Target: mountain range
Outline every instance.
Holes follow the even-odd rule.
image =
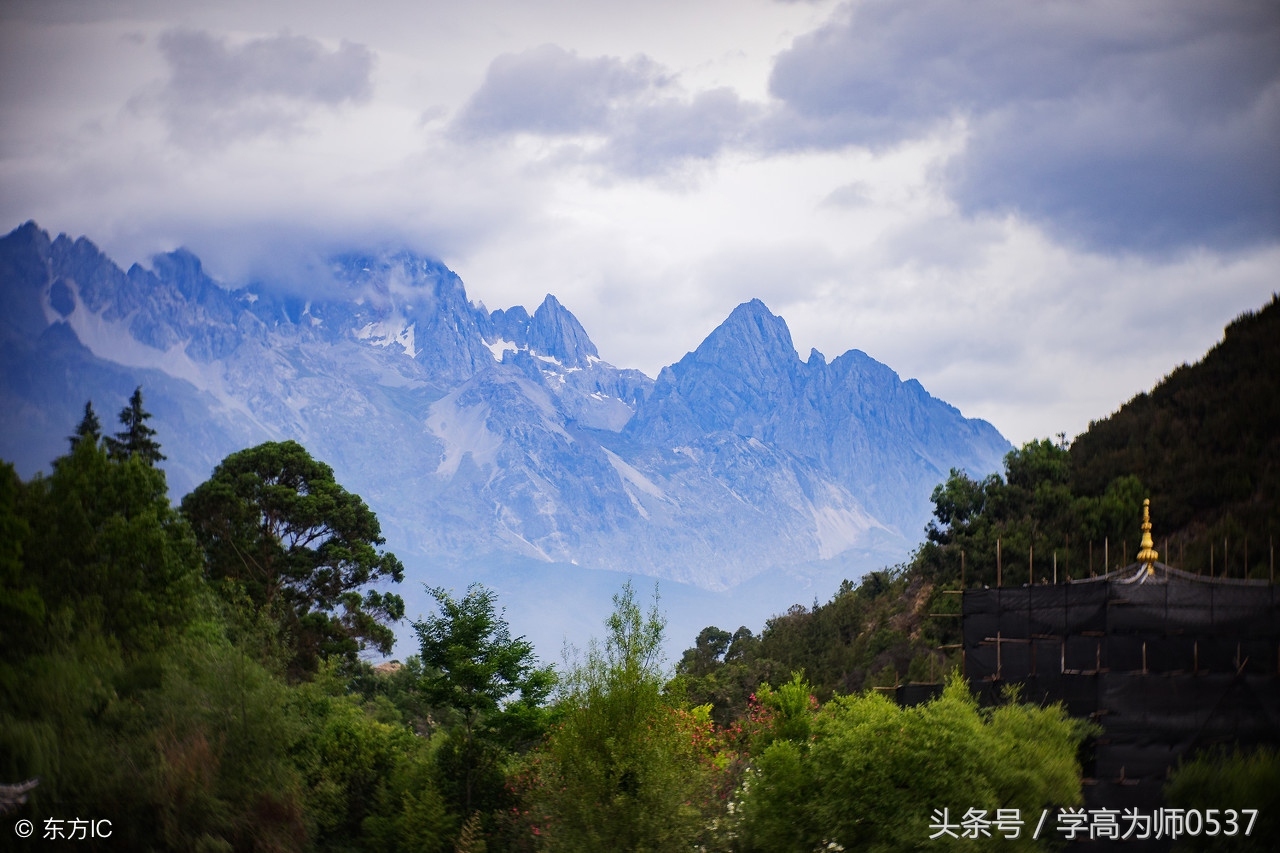
[[[164,463],[175,498],[201,482],[226,454],[265,440],[297,439],[376,510],[390,544],[408,566],[558,568],[623,572],[656,577],[712,592],[808,572],[850,575],[904,558],[929,516],[931,490],[956,466],[977,477],[998,469],[1010,444],[987,422],[970,418],[857,349],[828,361],[815,349],[802,361],[785,322],[757,299],[738,306],[698,347],[654,378],[605,362],[580,322],[551,294],[531,314],[521,306],[492,311],[469,299],[460,278],[438,261],[408,252],[354,252],[332,256],[314,293],[303,297],[264,280],[233,288],[210,278],[195,255],[180,249],[123,271],[86,238],[52,237],[30,221],[0,240],[0,455],[29,477],[61,453],[87,399],[94,402],[108,431],[123,400],[140,384],[168,461]]]

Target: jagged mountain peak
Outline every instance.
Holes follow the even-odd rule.
[[[717,363],[725,360],[738,361],[745,353],[755,356],[752,361],[766,360],[780,365],[799,360],[788,327],[784,319],[772,313],[759,298],[738,305],[720,326],[715,329],[692,354],[699,361]]]
[[[194,278],[205,275],[202,262],[194,253],[185,247],[181,247],[170,252],[153,255],[151,259],[152,269],[162,280],[173,279],[180,277]]]
[[[32,244],[36,246],[38,251],[47,253],[51,241],[49,235],[33,220],[29,220],[13,230],[6,239],[11,240],[16,244]]]
[[[554,295],[548,294],[531,319],[529,330],[529,347],[536,352],[556,358],[568,367],[584,367],[589,358],[598,358],[598,350],[574,315],[561,305]]]
[[[329,296],[340,301],[353,299],[385,310],[399,306],[456,315],[475,315],[481,324],[487,326],[487,311],[469,301],[462,280],[440,260],[405,249],[396,249],[377,252],[348,252],[332,256],[329,272],[340,287],[339,291]]]
[[[199,257],[185,247],[181,247],[173,251],[154,255],[151,259],[151,271],[161,282],[173,285],[186,297],[201,303],[207,303],[220,297],[225,298],[227,291],[207,274]],[[148,273],[140,265],[134,264],[128,272],[129,279],[137,281]]]
[[[686,362],[713,365],[741,376],[751,386],[760,388],[788,380],[800,361],[785,320],[771,311],[758,299],[740,305],[693,351],[676,365],[676,374],[688,366]]]
[[[599,358],[598,350],[576,317],[549,292],[531,317],[522,306],[496,310],[489,315],[496,340],[490,344],[499,348],[527,350],[536,355],[554,359],[565,367],[578,368],[587,366],[591,360]]]
[[[785,321],[770,311],[760,299],[754,299],[738,306],[694,351],[660,373],[651,396],[644,402],[628,429],[634,435],[650,440],[675,442],[690,441],[697,435],[720,432],[766,440],[787,401],[796,398],[803,382],[802,368]]]

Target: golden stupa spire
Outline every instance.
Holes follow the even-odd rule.
[[[1150,522],[1149,509],[1150,499],[1144,499],[1143,508],[1142,538],[1140,543],[1141,549],[1137,555],[1138,562],[1146,566],[1148,573],[1154,573],[1153,565],[1159,555],[1155,549],[1151,533],[1152,526]]]

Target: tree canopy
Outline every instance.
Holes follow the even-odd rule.
[[[377,550],[385,542],[376,516],[360,498],[337,484],[331,467],[312,458],[299,443],[269,442],[228,456],[208,479],[183,500],[182,513],[189,519],[204,552],[210,580],[241,590],[254,605],[279,617],[292,638],[295,668],[312,671],[320,657],[338,653],[350,658],[367,644],[385,654],[391,650],[394,638],[388,623],[403,618],[404,606],[401,596],[365,588],[378,580],[402,581],[404,569],[394,554]]]
[[[1044,805],[1072,806],[1082,802],[1077,748],[1090,729],[1087,723],[1069,718],[1061,705],[1041,707],[1013,703],[982,710],[961,677],[955,675],[938,698],[918,706],[903,707],[875,692],[837,697],[821,707],[794,702],[793,720],[806,715],[805,726],[793,726],[790,736],[778,736],[760,751],[741,796],[742,850],[804,853],[817,849],[912,851],[927,846],[931,810],[945,807],[958,818],[967,809],[1017,808],[1024,815],[1037,813]],[[1016,844],[993,838],[987,845],[999,849],[1041,849],[1024,831]],[[783,687],[808,700],[802,680]]]

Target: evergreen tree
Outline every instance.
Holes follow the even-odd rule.
[[[73,435],[68,437],[72,451],[81,440],[87,439],[96,445],[101,438],[101,424],[92,406],[92,401],[87,401],[82,419]]]
[[[49,620],[49,628],[70,635],[92,626],[114,636],[128,654],[153,649],[164,641],[164,634],[187,623],[193,616],[200,583],[200,554],[189,526],[169,503],[165,473],[139,457],[112,459],[101,445],[81,440],[69,454],[54,461],[51,476],[38,476],[21,488],[19,507],[31,531],[22,553],[27,576],[34,581],[45,604],[58,617]]]
[[[45,605],[33,578],[27,572],[24,560],[24,550],[31,535],[30,526],[20,511],[20,498],[23,486],[12,465],[7,462],[0,462],[0,694],[12,686],[11,671],[7,665],[29,647],[44,621]]]
[[[160,444],[154,440],[156,431],[145,423],[152,415],[143,409],[142,401],[141,386],[137,386],[128,404],[120,413],[119,419],[125,429],[114,436],[106,439],[108,452],[113,459],[139,458],[148,464],[152,465],[167,458],[160,451]],[[87,410],[86,419],[92,411]]]

